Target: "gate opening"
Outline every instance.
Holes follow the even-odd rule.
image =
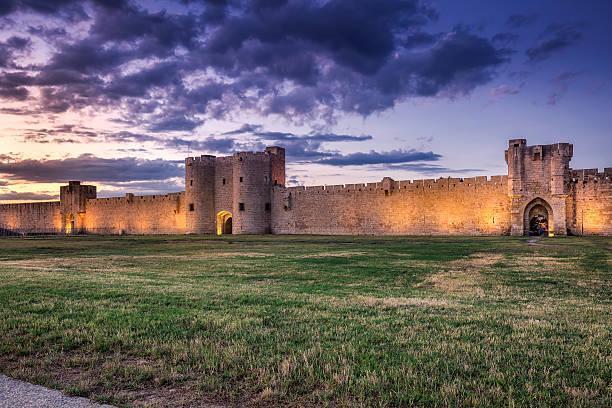
[[[217,235],[232,234],[232,214],[228,211],[221,211],[217,214],[216,225]]]

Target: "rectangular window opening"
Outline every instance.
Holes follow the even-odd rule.
[[[189,211],[194,211],[194,205],[195,204],[191,203],[189,205]]]
[[[245,209],[245,204],[243,203],[239,203],[239,211],[244,211]]]
[[[243,178],[242,175],[239,179],[240,182],[243,182]]]
[[[225,185],[226,184],[226,180],[224,177],[222,180],[222,184]]]
[[[269,203],[265,203],[265,211],[271,211],[271,203],[267,202]]]

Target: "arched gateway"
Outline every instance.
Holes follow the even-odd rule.
[[[552,207],[544,200],[540,198],[536,198],[529,203],[525,208],[524,213],[524,231],[525,235],[547,235],[550,233],[554,233],[554,222]]]
[[[221,211],[217,214],[216,221],[216,225],[217,235],[232,234],[232,214],[228,211]]]

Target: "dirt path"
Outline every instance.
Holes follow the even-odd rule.
[[[13,379],[0,374],[0,408],[13,408],[18,407],[41,408],[114,408],[110,405],[103,405],[95,403],[85,398],[79,397],[70,397],[56,390],[52,390],[44,387]]]

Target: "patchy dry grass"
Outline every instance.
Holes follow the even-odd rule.
[[[123,406],[302,406],[612,406],[612,292],[610,238],[560,238],[539,240],[536,245],[528,245],[526,239],[505,238],[327,237],[101,237],[23,240],[0,239],[0,373]]]

